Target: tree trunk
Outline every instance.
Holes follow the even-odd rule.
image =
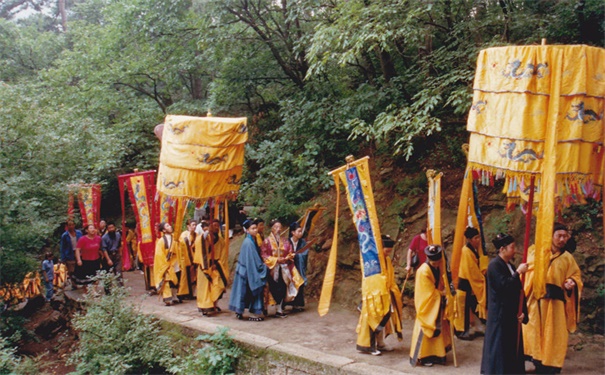
[[[67,20],[65,4],[65,0],[58,0],[58,6],[61,18],[61,24],[63,29],[63,33],[67,31],[67,24],[66,26]]]

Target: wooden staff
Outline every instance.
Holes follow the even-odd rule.
[[[534,197],[535,177],[533,174],[530,179],[530,189],[527,207],[526,218],[526,222],[524,242],[524,252],[523,256],[522,263],[526,263],[527,261],[528,252],[530,237],[533,201]],[[524,294],[524,288],[525,274],[521,274],[521,281],[522,287],[519,299],[518,310],[518,317],[523,311],[523,307],[525,295]],[[521,326],[522,322],[518,322],[517,333],[517,339],[516,352],[519,356]]]

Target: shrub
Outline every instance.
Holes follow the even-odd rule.
[[[165,373],[172,360],[172,346],[168,337],[162,335],[159,322],[152,317],[144,315],[125,302],[127,292],[125,288],[117,286],[112,276],[102,275],[100,279],[103,285],[112,282],[111,295],[97,296],[91,287],[85,298],[85,312],[76,314],[73,321],[74,327],[80,334],[79,346],[69,359],[69,363],[76,364],[76,374],[88,374]]]
[[[236,346],[231,337],[227,334],[228,328],[222,327],[214,335],[200,335],[195,339],[205,342],[206,345],[193,354],[187,357],[174,366],[170,368],[170,372],[177,374],[224,374],[233,373],[235,365],[242,352],[240,348]]]
[[[19,362],[15,356],[15,349],[9,347],[9,343],[5,339],[4,337],[0,336],[0,374],[11,374]]]

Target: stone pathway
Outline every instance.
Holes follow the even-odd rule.
[[[394,347],[394,351],[375,356],[358,353],[355,349],[356,335],[355,330],[359,314],[356,310],[334,305],[326,316],[319,317],[316,303],[309,303],[305,311],[298,313],[292,313],[285,319],[272,318],[274,311],[271,307],[268,318],[262,322],[249,322],[235,319],[235,315],[227,309],[229,297],[228,292],[219,302],[222,312],[212,317],[204,317],[197,310],[195,301],[185,301],[181,304],[168,307],[161,302],[158,296],[147,296],[144,289],[143,276],[138,272],[129,272],[124,274],[126,279],[126,286],[131,289],[131,303],[139,306],[142,312],[154,315],[159,318],[205,333],[213,333],[221,326],[229,327],[230,333],[235,340],[245,345],[271,352],[274,358],[287,357],[290,364],[287,369],[269,371],[273,374],[337,373],[372,374],[479,374],[483,340],[479,338],[472,341],[456,341],[458,367],[454,367],[452,352],[448,354],[447,365],[429,368],[419,367],[413,368],[409,363],[409,352],[413,320],[404,320],[404,340],[399,342],[393,337],[387,338],[387,343]],[[567,374],[605,374],[605,356],[603,336],[585,337],[576,333],[569,342],[582,342],[577,351],[570,347],[563,371]],[[527,370],[534,367],[528,363]]]

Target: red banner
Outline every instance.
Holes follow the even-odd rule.
[[[99,184],[77,184],[75,185],[70,185],[68,205],[68,218],[73,219],[74,213],[74,203],[73,188],[77,189],[78,201],[82,222],[82,226],[85,227],[90,224],[94,224],[97,228],[100,220],[101,188]]]
[[[124,184],[126,184],[132,209],[136,220],[137,226],[136,231],[140,250],[142,255],[143,263],[148,266],[153,266],[153,261],[155,249],[156,232],[155,227],[159,220],[159,210],[154,199],[155,195],[155,170],[150,171],[140,172],[118,176],[122,208],[122,228],[125,228],[125,213],[124,190]],[[123,234],[123,266],[126,270],[130,268],[130,259],[126,239],[126,233]]]

